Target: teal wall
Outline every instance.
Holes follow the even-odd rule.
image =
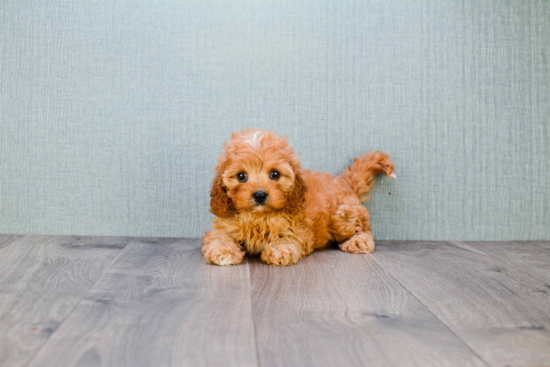
[[[368,205],[377,239],[519,240],[550,239],[550,1],[445,0],[371,1],[312,0],[266,1],[44,1],[1,1],[0,9],[0,233],[163,236],[200,236],[209,226],[209,187],[217,154],[232,131],[254,126],[284,133],[301,156],[303,167],[336,173],[364,150],[380,149],[393,155],[398,181],[381,178]]]

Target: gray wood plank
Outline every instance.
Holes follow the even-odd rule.
[[[550,365],[550,298],[548,285],[504,263],[465,243],[393,242],[379,241],[373,257],[396,278],[440,319],[486,361],[495,366],[513,365],[518,366],[539,366]]]
[[[368,255],[355,255],[329,249],[313,253],[293,267],[278,267],[268,266],[255,259],[250,259],[253,309],[260,364],[264,367],[279,366],[466,366],[485,364],[469,348]]]
[[[127,366],[131,367],[148,366],[257,366],[250,300],[250,290],[248,266],[220,267],[206,264],[200,252],[200,240],[154,239],[140,239],[131,243],[55,333],[33,361],[30,366]]]
[[[25,366],[98,279],[102,273],[112,262],[128,242],[126,238],[86,237],[25,236],[0,250],[0,366]]]
[[[550,242],[547,241],[543,242],[466,242],[470,245],[485,253],[519,269],[544,282],[548,285],[548,291],[550,294]]]
[[[0,235],[0,249],[7,246],[8,245],[23,237],[23,235]]]

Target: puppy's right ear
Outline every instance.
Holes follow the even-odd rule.
[[[210,195],[211,197],[210,205],[211,207],[210,211],[215,215],[223,218],[228,216],[228,212],[232,204],[231,199],[227,196],[227,192],[223,185],[222,177],[221,175],[222,169],[221,165],[217,167],[216,174],[212,183],[212,187]]]

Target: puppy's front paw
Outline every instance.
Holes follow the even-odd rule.
[[[353,236],[345,242],[339,245],[339,248],[343,251],[351,253],[360,254],[372,253],[374,251],[375,245],[371,231],[363,233],[360,233]]]
[[[302,253],[301,249],[298,245],[292,244],[278,244],[274,245],[271,245],[267,247],[262,251],[261,256],[261,260],[266,263],[270,265],[283,266],[293,265],[297,263],[302,257]]]
[[[242,261],[244,256],[244,252],[235,244],[227,244],[221,243],[216,241],[207,245],[203,245],[202,252],[208,264],[213,264],[223,266],[240,264]]]

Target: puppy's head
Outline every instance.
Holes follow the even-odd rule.
[[[298,212],[302,209],[306,187],[301,175],[301,167],[297,156],[289,145],[285,137],[276,136],[273,132],[248,129],[237,133],[233,133],[230,140],[224,144],[224,152],[219,158],[215,177],[213,181],[211,193],[211,212],[219,217],[226,217],[232,212],[268,213],[279,209],[291,214]]]

